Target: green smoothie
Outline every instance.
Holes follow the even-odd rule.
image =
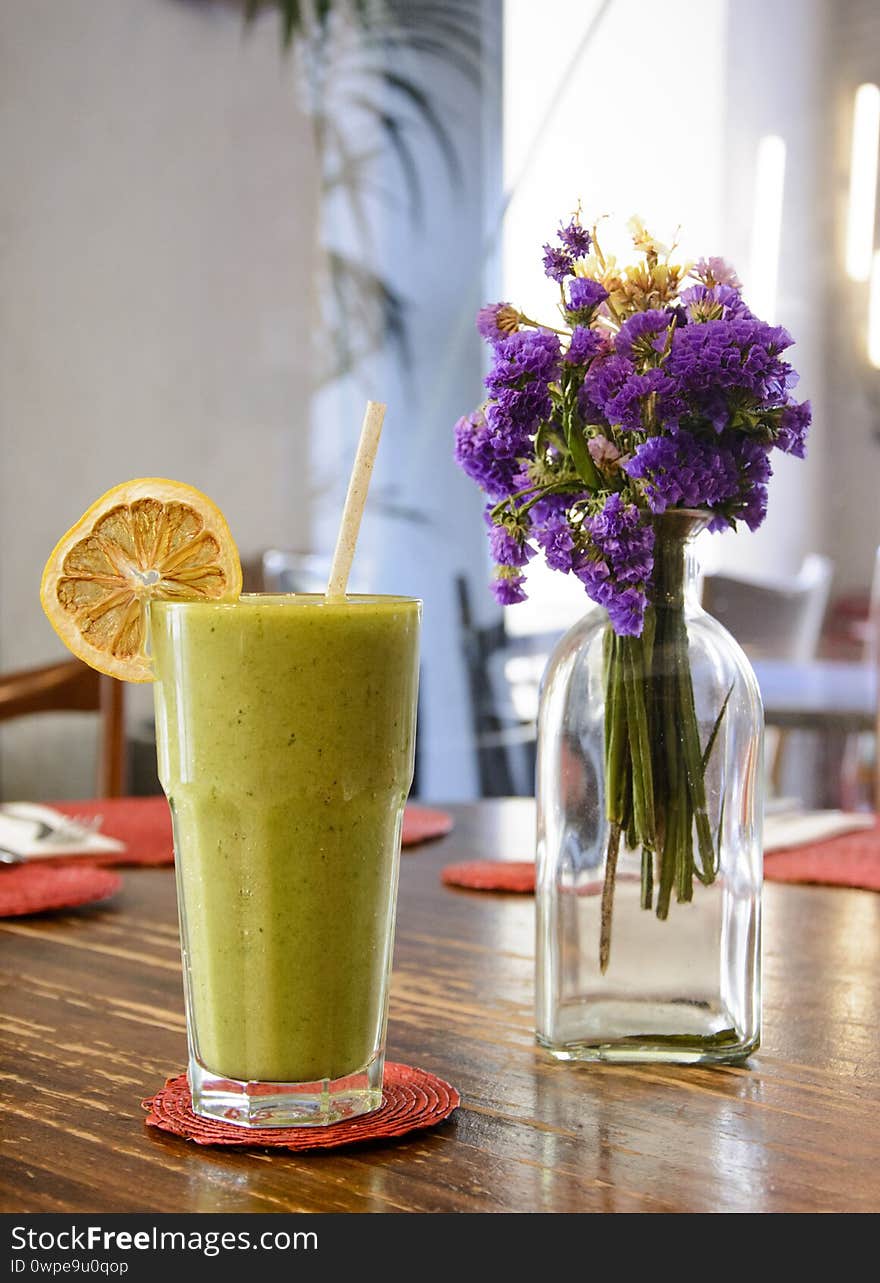
[[[348,597],[337,603],[314,596],[244,596],[234,603],[156,602],[151,609],[160,777],[173,813],[191,1052],[212,1074],[241,1082],[310,1083],[351,1075],[382,1055],[391,956],[402,814],[413,771],[420,603],[403,597]]]

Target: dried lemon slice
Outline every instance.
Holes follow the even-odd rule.
[[[41,603],[52,625],[70,651],[101,672],[131,682],[153,681],[151,661],[147,652],[148,606],[151,599],[234,600],[240,595],[242,577],[238,552],[223,514],[204,494],[185,484],[165,479],[141,478],[118,485],[104,494],[60,540],[47,561],[41,584]]]

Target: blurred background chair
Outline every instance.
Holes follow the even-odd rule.
[[[463,652],[467,670],[473,734],[481,796],[530,796],[534,789],[536,727],[532,702],[537,703],[537,686],[547,658],[558,640],[559,633],[538,633],[511,637],[503,621],[482,626],[475,623],[466,579],[460,575],[456,581]],[[523,702],[515,698],[520,686],[533,698]],[[517,666],[524,670],[520,681]]]
[[[752,658],[786,659],[797,663],[816,657],[832,581],[834,564],[828,557],[812,554],[806,557],[798,574],[793,580],[778,582],[735,578],[725,574],[706,574],[703,580],[702,603],[705,609],[727,628]]]
[[[0,675],[0,721],[49,712],[98,712],[101,721],[97,773],[97,797],[117,797],[124,792],[126,781],[126,758],[124,724],[124,699],[122,683],[99,673],[81,661],[73,660]]]
[[[874,733],[862,732],[848,735],[844,749],[841,770],[841,796],[844,809],[869,809],[880,810],[880,708]],[[861,643],[863,661],[876,675],[880,674],[880,547],[876,549],[867,616],[856,631]]]
[[[269,593],[324,593],[329,575],[330,563],[328,558],[320,555],[270,547],[262,553],[262,580],[261,591]]]
[[[769,659],[801,663],[814,659],[817,655],[833,577],[833,563],[829,558],[811,553],[805,559],[797,576],[792,580],[780,582],[741,579],[725,574],[705,574],[701,591],[703,607],[729,630],[752,660]],[[765,740],[765,756],[768,782],[772,793],[780,793],[788,732],[768,724]]]

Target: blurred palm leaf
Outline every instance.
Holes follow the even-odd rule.
[[[353,346],[354,317],[374,323],[361,334],[373,332],[372,350],[384,339],[394,344],[402,361],[407,362],[406,302],[379,274],[363,264],[369,252],[371,197],[395,201],[398,192],[385,190],[377,177],[383,158],[380,148],[358,145],[353,137],[366,121],[396,160],[410,218],[418,223],[425,211],[420,159],[420,132],[435,143],[451,185],[459,188],[464,176],[452,133],[434,96],[409,69],[418,72],[426,60],[451,70],[474,85],[480,83],[483,15],[480,0],[293,0],[245,0],[245,21],[251,22],[267,9],[279,12],[281,45],[299,59],[325,192],[336,192],[347,201],[354,225],[361,230],[364,243],[361,255],[332,252],[327,257],[330,292],[338,313],[330,328],[336,345],[335,375],[350,371],[367,352]]]
[[[404,52],[420,53],[446,64],[476,84],[482,75],[479,51],[482,22],[479,0],[439,3],[435,0],[311,0],[245,0],[245,19],[250,23],[264,10],[273,9],[279,11],[283,49],[290,50],[298,41],[305,55],[314,65],[310,68],[312,85],[319,87],[320,100],[309,104],[313,113],[322,114],[328,109],[328,96],[320,85],[333,58],[333,104],[340,111],[348,104],[363,107],[365,102],[362,89],[364,79],[371,81],[380,96],[369,107],[385,129],[389,142],[395,149],[408,121],[387,104],[396,98],[413,109],[414,118],[428,131],[442,153],[451,181],[461,182],[461,168],[453,139],[432,96],[416,80],[387,68],[393,54]],[[350,22],[360,36],[353,49],[334,59],[334,24]],[[411,181],[409,161],[401,163],[405,182]]]
[[[332,250],[327,253],[327,269],[331,291],[331,306],[326,325],[334,338],[332,354],[325,367],[317,372],[317,386],[331,381],[357,366],[376,347],[372,336],[380,332],[396,347],[405,363],[409,364],[409,350],[405,320],[406,304],[401,295],[390,287],[378,274],[353,257]]]

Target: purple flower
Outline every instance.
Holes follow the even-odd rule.
[[[607,562],[600,557],[587,554],[581,556],[574,565],[574,572],[576,576],[584,585],[590,598],[601,606],[607,607],[614,594],[614,587],[611,577],[611,572]]]
[[[735,271],[721,258],[700,259],[685,289],[666,305],[626,316],[616,335],[605,313],[610,302],[603,283],[579,274],[594,243],[576,215],[542,248],[546,275],[561,285],[565,334],[534,326],[508,301],[485,306],[477,315],[477,329],[493,348],[486,405],[455,426],[455,458],[491,499],[489,510],[503,513],[497,524],[489,518],[491,550],[496,566],[492,592],[505,606],[525,599],[524,568],[540,550],[550,568],[577,576],[620,635],[640,635],[649,598],[654,556],[654,514],[681,507],[707,509],[713,530],[743,524],[755,529],[765,517],[773,448],[803,458],[811,407],[794,399],[795,373],[784,357],[792,339],[786,330],[763,323],[745,305]],[[566,442],[576,446],[573,430],[586,445],[598,475],[577,455],[592,478],[591,486],[575,479],[579,472]],[[637,225],[635,241],[653,267],[661,250]]]
[[[547,330],[518,332],[500,340],[494,347],[495,360],[485,381],[491,395],[486,415],[491,435],[500,454],[511,458],[525,453],[529,446],[529,436],[552,414],[552,402],[547,385],[558,376],[561,352],[558,337]]]
[[[622,324],[615,341],[615,350],[618,355],[626,357],[633,361],[652,361],[655,356],[664,352],[668,342],[671,317],[665,310],[653,309],[635,313]]]
[[[519,313],[508,303],[503,302],[484,306],[477,312],[476,327],[483,338],[493,344],[497,344],[501,339],[517,330],[519,322]]]
[[[605,401],[604,411],[609,423],[631,431],[646,431],[658,424],[676,426],[685,406],[678,397],[675,383],[660,368],[648,369],[644,374],[633,374],[626,378],[615,394]],[[648,397],[653,397],[652,421],[646,423],[645,414]]]
[[[564,512],[555,512],[547,516],[543,523],[534,527],[533,531],[534,537],[544,553],[547,564],[552,569],[567,573],[572,570],[575,544],[570,524]]]
[[[643,521],[643,513],[633,503],[625,504],[619,493],[612,493],[606,500],[603,508],[598,514],[586,520],[585,524],[594,544],[609,562],[616,580],[626,583],[642,582],[650,575],[653,565],[654,530],[651,524]]]
[[[737,436],[730,445],[738,461],[741,475],[741,491],[738,504],[731,513],[732,518],[743,520],[751,530],[757,529],[763,521],[767,511],[767,484],[773,474],[767,446],[752,438]]]
[[[565,249],[553,247],[546,243],[543,248],[543,265],[546,276],[561,284],[567,277],[572,275],[574,265],[572,255]]]
[[[502,389],[518,386],[521,379],[535,380],[546,384],[558,377],[561,350],[558,336],[546,330],[530,330],[518,332],[502,339],[495,347],[495,360],[485,383],[491,394],[495,395]]]
[[[688,320],[699,322],[718,319],[729,319],[733,318],[756,319],[743,301],[739,293],[729,285],[721,284],[710,286],[699,284],[684,290],[680,296],[681,303],[685,305]]]
[[[629,476],[645,481],[644,493],[652,512],[661,513],[670,507],[707,508],[718,514],[711,524],[712,529],[724,529],[737,519],[744,520],[751,529],[758,528],[765,514],[767,503],[767,483],[772,472],[766,444],[732,431],[719,438],[703,439],[682,430],[673,435],[648,438],[622,467]]]
[[[766,486],[760,485],[753,488],[744,501],[737,514],[738,518],[744,521],[750,530],[754,531],[758,529],[763,522],[766,515],[768,503],[768,492]]]
[[[587,320],[598,305],[608,298],[608,292],[601,283],[591,278],[581,277],[576,277],[568,283],[568,291],[567,310],[570,314],[574,314],[580,319]]]
[[[619,392],[624,384],[635,372],[634,365],[625,357],[614,354],[595,360],[586,375],[583,386],[583,393],[590,406],[595,406],[601,416],[605,416],[605,408]],[[587,422],[594,421],[593,416],[585,412],[585,406],[581,413]]]
[[[525,581],[523,575],[513,570],[505,574],[506,567],[499,567],[495,577],[492,581],[491,588],[493,595],[498,603],[505,606],[519,603],[528,599],[523,587]]]
[[[493,525],[490,535],[490,549],[494,561],[500,565],[511,567],[521,567],[525,565],[536,555],[535,550],[526,543],[524,538],[519,537],[504,526]]]
[[[741,290],[742,286],[734,269],[724,258],[717,256],[712,256],[708,258],[702,258],[695,264],[694,273],[706,286],[723,285],[729,286],[736,290]]]
[[[631,587],[616,593],[607,606],[610,621],[616,633],[621,636],[626,635],[640,636],[643,629],[645,612],[647,605],[647,597],[644,590]]]
[[[621,467],[631,478],[645,480],[644,492],[651,510],[660,514],[670,507],[699,508],[714,508],[732,499],[741,489],[740,467],[732,452],[714,440],[699,439],[683,430],[672,436],[650,436]]]
[[[772,408],[784,404],[795,377],[790,365],[779,356],[792,342],[790,335],[781,327],[772,327],[752,317],[712,320],[675,329],[669,357],[665,365],[666,373],[676,381],[695,414],[709,420],[716,431],[721,432],[731,420],[730,393],[747,393],[759,408]]]
[[[617,492],[608,497],[599,513],[585,520],[584,526],[591,539],[591,548],[575,563],[574,572],[583,583],[592,599],[606,608],[615,631],[622,635],[639,635],[642,629],[646,604],[645,584],[653,569],[654,530],[650,522],[643,521],[643,513],[633,504],[626,504]]]
[[[514,479],[518,466],[514,458],[498,454],[491,430],[482,410],[478,410],[457,420],[454,431],[455,438],[454,457],[461,469],[484,490],[490,498],[497,501],[511,494],[514,490]]]
[[[800,403],[791,401],[784,407],[775,441],[776,446],[784,452],[803,459],[806,454],[806,435],[811,422],[811,401]]]
[[[580,225],[579,221],[575,218],[565,227],[560,226],[558,233],[558,239],[574,259],[585,257],[589,253],[592,243],[592,239],[589,232]]]
[[[593,559],[587,556],[575,567],[575,573],[584,585],[590,598],[607,610],[614,631],[619,635],[640,635],[643,628],[647,597],[644,588],[616,586],[607,562],[601,559]]]
[[[570,364],[585,365],[604,348],[604,338],[599,332],[582,325],[577,325],[573,331],[569,347],[563,359]]]
[[[546,384],[535,379],[522,387],[501,388],[496,392],[495,400],[489,403],[487,414],[490,426],[505,437],[512,429],[518,446],[525,445],[526,439],[540,422],[548,418],[552,411],[552,404]]]

